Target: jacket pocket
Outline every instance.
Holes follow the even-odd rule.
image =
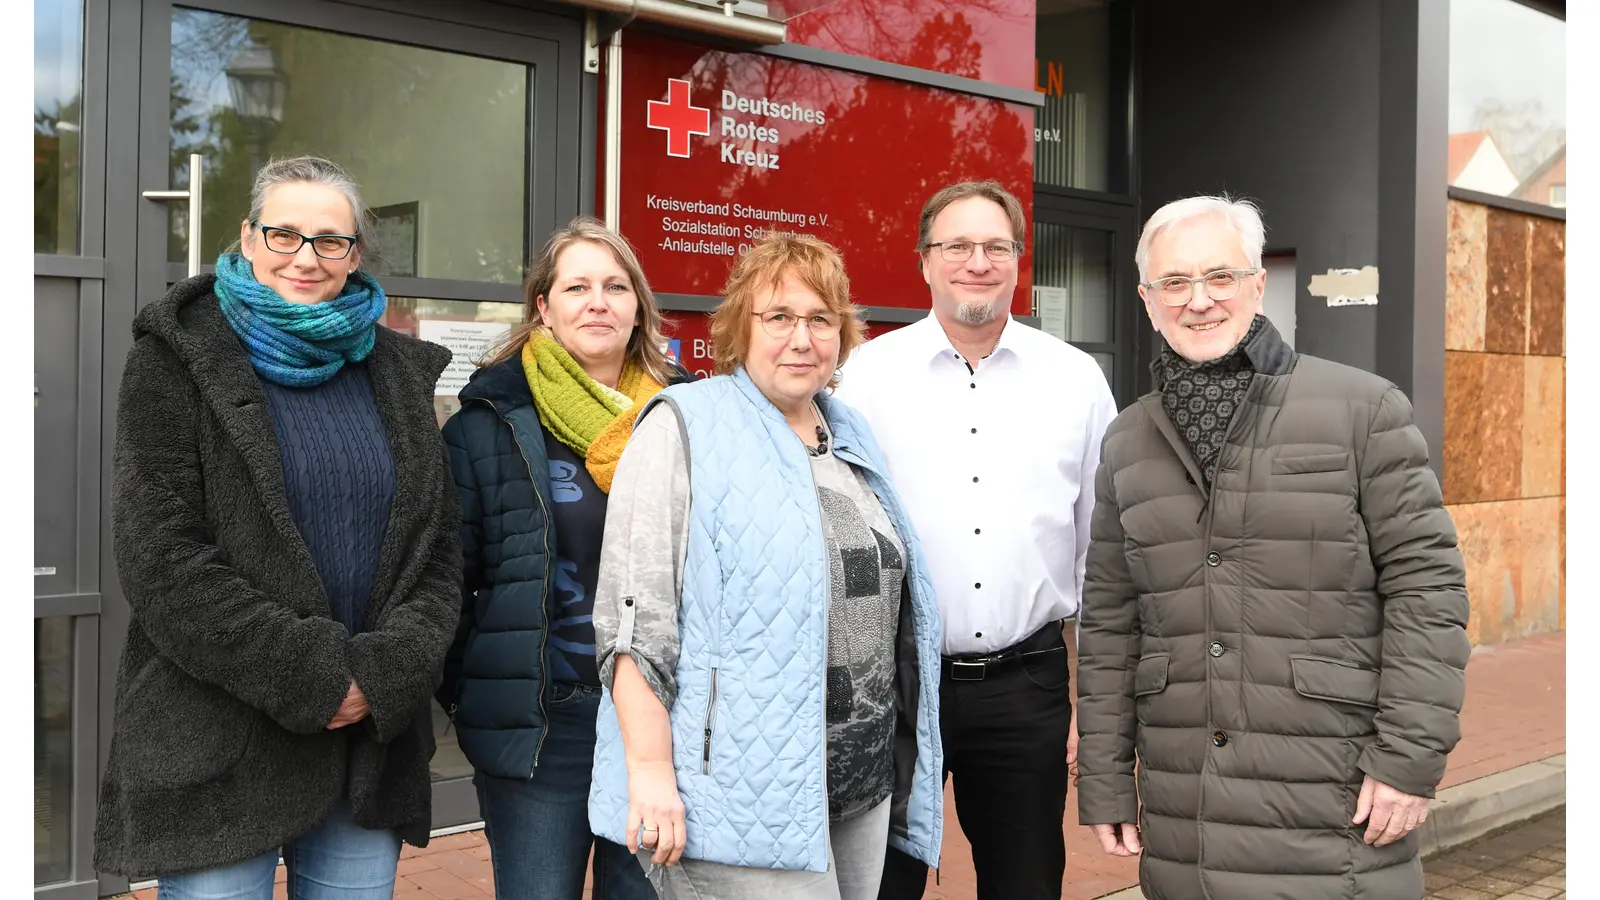
[[[148,790],[172,790],[192,787],[221,777],[233,770],[247,750],[261,714],[221,689],[192,678],[160,657],[153,657],[130,683],[120,702],[115,726],[123,770],[130,786]]]
[[[704,723],[704,744],[702,758],[702,774],[709,774],[712,748],[712,739],[714,728],[716,712],[718,669],[714,667],[710,671],[709,698]]]
[[[1346,471],[1349,465],[1349,454],[1347,450],[1334,453],[1298,456],[1286,456],[1274,457],[1272,465],[1272,474],[1277,475],[1305,474]]]
[[[1138,662],[1135,675],[1134,693],[1136,697],[1159,692],[1165,689],[1168,679],[1169,654],[1161,653],[1142,657]]]
[[[1295,690],[1304,697],[1377,708],[1379,693],[1379,672],[1353,662],[1332,658],[1299,654],[1290,658]]]

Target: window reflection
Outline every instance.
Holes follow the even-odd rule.
[[[1451,186],[1553,206],[1565,206],[1566,160],[1566,22],[1511,0],[1452,0],[1450,7],[1449,121],[1448,182]]]
[[[1115,133],[1119,119],[1125,121],[1127,110],[1126,73],[1117,71],[1125,61],[1126,33],[1113,0],[1048,0],[1038,5],[1035,70],[1035,89],[1044,95],[1044,107],[1035,110],[1035,182],[1052,186],[1104,192],[1125,192],[1125,159],[1117,166],[1112,154],[1126,154],[1126,143]]]
[[[1112,237],[1109,232],[1038,222],[1035,226],[1034,267],[1034,292],[1041,329],[1065,341],[1084,343],[1108,343],[1113,340]]]
[[[35,619],[34,684],[34,860],[36,885],[64,881],[70,876],[70,843],[72,824],[72,731],[71,723],[73,670],[72,620],[69,616]]]
[[[396,331],[436,343],[452,351],[453,360],[439,380],[435,395],[436,416],[441,427],[459,408],[458,394],[477,366],[522,319],[522,305],[517,303],[464,301],[390,296],[382,324]]]
[[[35,254],[79,254],[80,137],[82,121],[83,9],[79,0],[34,0],[34,110],[33,114]]]
[[[525,220],[530,68],[524,65],[195,10],[173,9],[169,124],[172,185],[186,187],[189,153],[205,156],[204,261],[208,263],[238,237],[256,170],[266,160],[304,154],[322,155],[350,169],[378,218],[376,238],[379,254],[368,266],[381,275],[513,283],[521,281],[526,250]],[[169,260],[187,258],[187,205],[171,204]]]

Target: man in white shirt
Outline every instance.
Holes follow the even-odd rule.
[[[1020,203],[995,182],[966,182],[943,188],[922,210],[917,250],[933,304],[930,316],[859,347],[842,373],[839,397],[867,416],[927,554],[944,625],[941,724],[946,770],[952,775],[959,823],[971,843],[980,900],[1059,900],[1065,861],[1062,832],[1073,716],[1063,624],[1078,612],[1101,436],[1118,411],[1102,371],[1089,355],[1010,317],[1027,228]],[[891,849],[879,900],[909,900],[923,896],[926,867]]]

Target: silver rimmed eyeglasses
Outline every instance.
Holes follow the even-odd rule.
[[[994,240],[986,242],[956,241],[935,242],[925,245],[928,250],[937,249],[944,260],[951,262],[963,262],[971,258],[976,247],[982,247],[985,257],[991,262],[1005,262],[1014,260],[1020,255],[1022,247],[1021,243],[1009,240]]]
[[[1226,301],[1235,297],[1243,280],[1260,272],[1260,268],[1241,268],[1216,270],[1195,278],[1172,276],[1142,283],[1143,287],[1155,291],[1161,303],[1168,306],[1184,306],[1192,301],[1194,284],[1203,283],[1207,296],[1214,301]]]

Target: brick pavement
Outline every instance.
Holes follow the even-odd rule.
[[[1449,759],[1444,788],[1565,752],[1565,635],[1560,633],[1511,642],[1475,651],[1467,669],[1467,696],[1461,716],[1463,739]],[[407,900],[477,900],[494,896],[488,849],[481,832],[469,832],[435,839],[426,849],[406,848],[401,860],[395,896]],[[1108,857],[1099,850],[1088,829],[1076,824],[1076,796],[1069,792],[1064,832],[1067,851],[1067,872],[1063,886],[1063,900],[1091,900],[1137,884],[1137,861]],[[956,820],[952,793],[946,791],[947,818],[942,871],[930,878],[925,900],[968,900],[976,895],[969,845]],[[1439,900],[1479,900],[1492,894],[1438,895]],[[155,900],[155,890],[139,891],[134,900]],[[281,886],[275,900],[283,900]]]
[[[1426,860],[1424,864],[1428,900],[1555,900],[1566,897],[1566,849],[1565,812],[1564,807],[1501,833]]]

